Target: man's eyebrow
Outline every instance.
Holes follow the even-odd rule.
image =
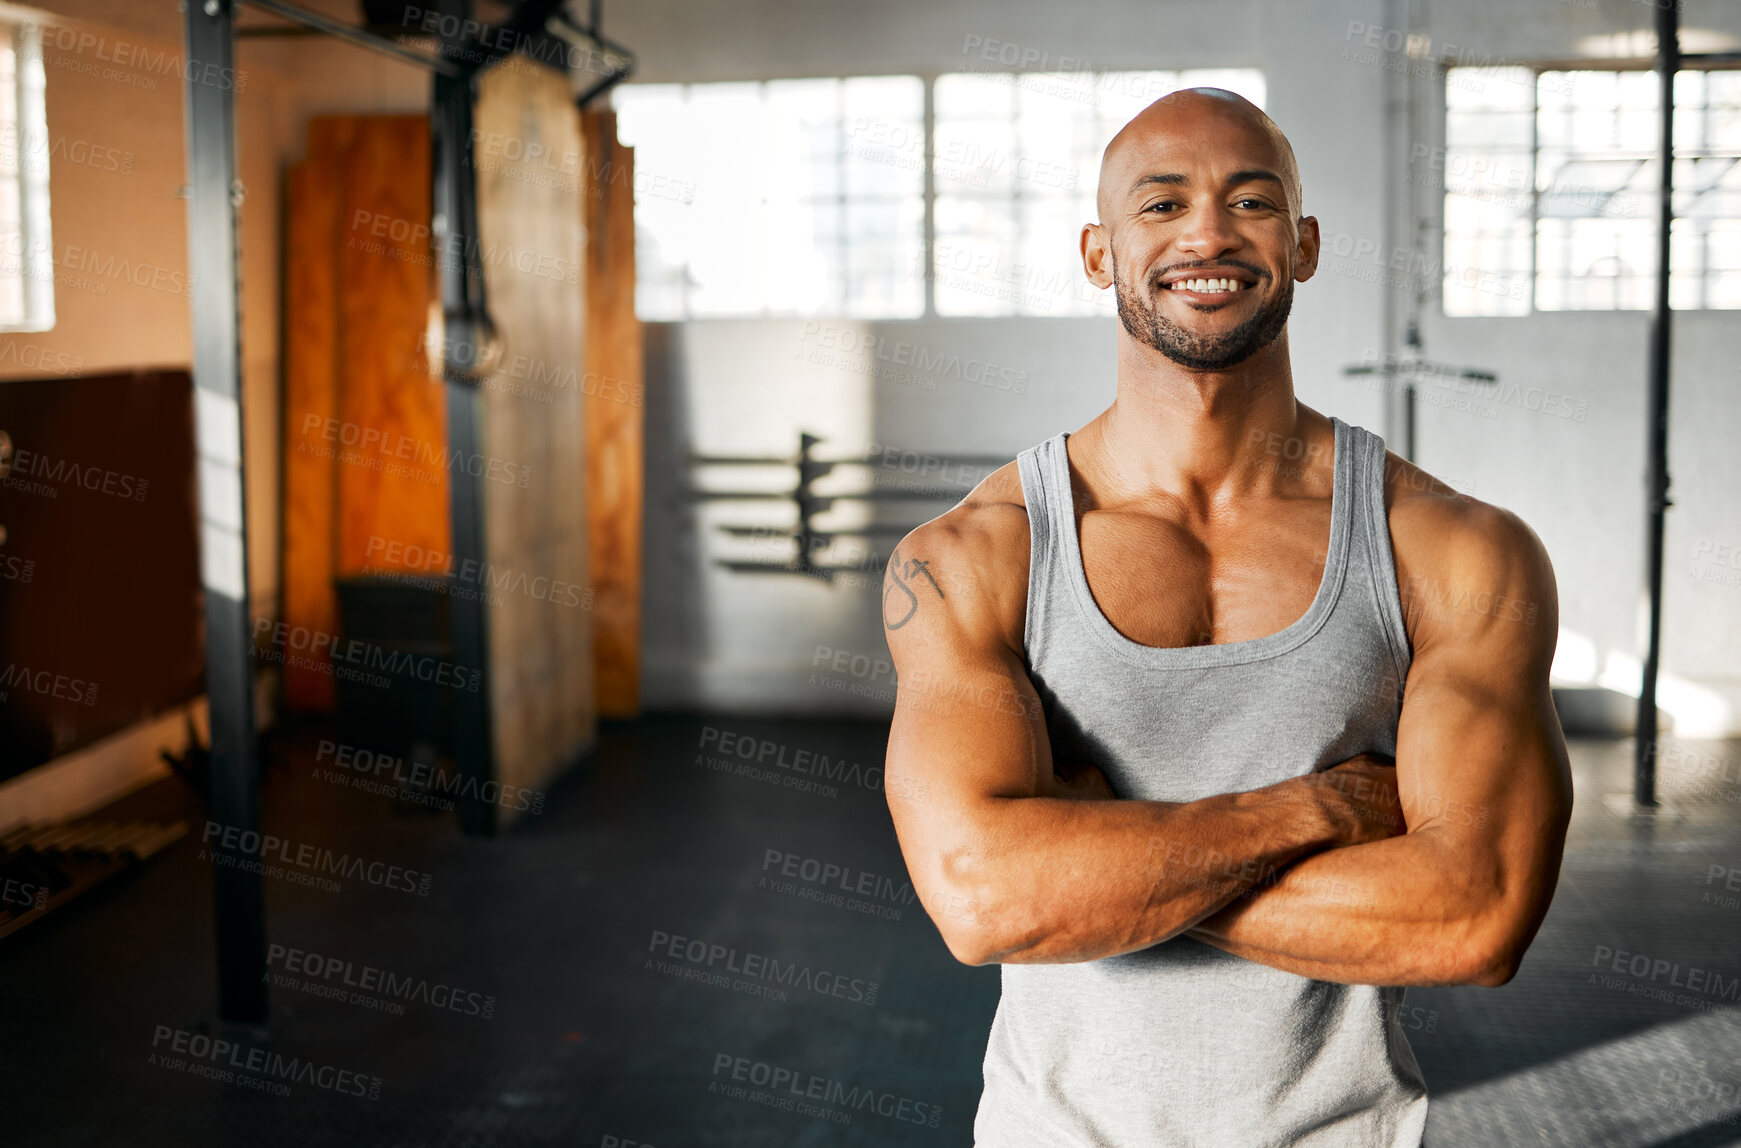
[[[1265,169],[1250,169],[1233,173],[1227,180],[1228,185],[1232,186],[1255,181],[1269,181],[1285,188],[1285,183],[1277,174]]]
[[[1229,187],[1255,181],[1265,181],[1272,182],[1285,189],[1287,185],[1277,174],[1266,169],[1250,169],[1233,172],[1226,181]],[[1133,194],[1152,184],[1175,186],[1189,183],[1188,177],[1178,173],[1152,173],[1141,176],[1133,184],[1130,190]]]
[[[1134,194],[1150,184],[1175,185],[1182,185],[1189,182],[1185,175],[1177,173],[1154,173],[1141,176],[1132,184],[1130,192]]]

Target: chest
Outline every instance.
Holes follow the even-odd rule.
[[[1076,514],[1081,558],[1090,593],[1109,623],[1129,640],[1148,646],[1174,648],[1255,640],[1285,630],[1308,612],[1322,585],[1332,522],[1331,498],[1292,498],[1205,522],[1189,523],[1160,509],[1089,509]]]

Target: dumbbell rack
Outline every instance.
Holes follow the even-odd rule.
[[[863,468],[874,477],[880,467],[877,454],[829,459],[815,457],[812,450],[824,439],[801,431],[796,454],[784,456],[719,455],[689,454],[690,469],[720,466],[750,468],[793,467],[797,478],[791,489],[746,490],[730,489],[721,490],[692,485],[687,493],[697,501],[790,503],[795,509],[795,527],[771,527],[734,523],[716,525],[720,532],[731,536],[791,538],[795,544],[795,556],[785,561],[715,558],[714,564],[737,572],[757,574],[794,574],[832,583],[840,573],[863,573],[859,567],[815,562],[814,551],[840,537],[903,536],[921,523],[873,523],[848,529],[830,530],[817,528],[814,519],[842,502],[956,502],[965,495],[968,488],[940,484],[817,494],[814,483],[841,468]],[[999,466],[1011,461],[1007,456],[950,456],[931,456],[957,466]]]
[[[189,832],[187,822],[136,822],[82,821],[70,823],[20,827],[0,837],[0,938],[10,934],[114,876],[146,860]]]

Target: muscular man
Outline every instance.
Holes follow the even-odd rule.
[[[1119,132],[1102,159],[1097,222],[1080,234],[1085,272],[1118,299],[1117,399],[1086,426],[1033,447],[898,546],[885,573],[885,629],[900,681],[886,768],[888,802],[917,894],[959,961],[1004,966],[974,1131],[978,1148],[1151,1148],[1162,1145],[1419,1145],[1426,1091],[1401,1023],[1404,985],[1502,985],[1514,976],[1553,896],[1571,802],[1566,752],[1547,684],[1558,620],[1552,567],[1537,536],[1513,514],[1463,496],[1386,451],[1377,436],[1301,405],[1293,393],[1286,326],[1294,283],[1310,280],[1320,254],[1318,221],[1305,215],[1293,150],[1269,117],[1234,93],[1200,88],[1157,100]]]

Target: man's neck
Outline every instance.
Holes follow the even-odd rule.
[[[1226,499],[1274,485],[1274,455],[1288,439],[1304,437],[1304,422],[1313,414],[1295,401],[1285,332],[1252,357],[1226,371],[1208,372],[1185,368],[1121,331],[1119,337],[1117,398],[1093,423],[1090,446],[1105,462],[1106,477],[1121,494],[1135,497],[1162,491],[1205,509]]]

